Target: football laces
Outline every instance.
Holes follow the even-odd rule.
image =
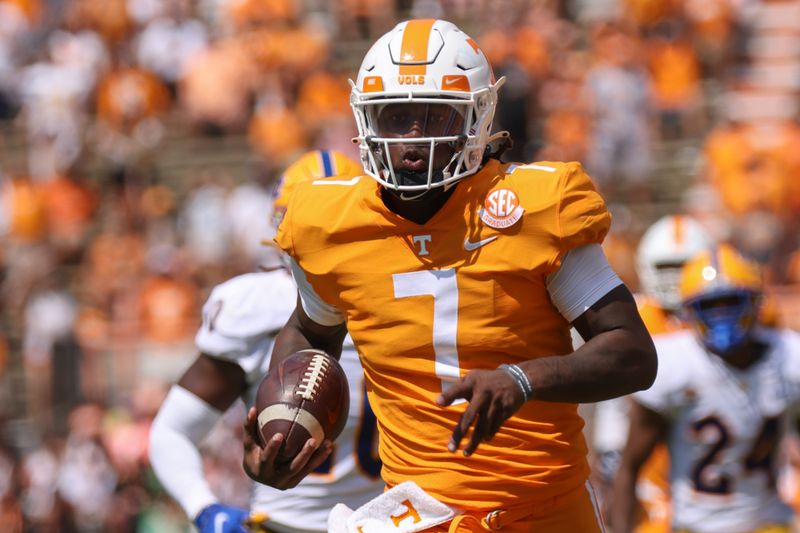
[[[305,400],[313,400],[316,393],[321,385],[323,378],[328,371],[330,364],[325,355],[315,354],[305,372],[302,380],[298,387],[298,395]]]

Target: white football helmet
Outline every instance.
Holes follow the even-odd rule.
[[[398,191],[415,191],[421,194],[432,188],[446,186],[474,173],[480,168],[488,142],[497,100],[497,91],[505,79],[495,81],[492,69],[485,55],[474,41],[450,22],[431,19],[419,19],[400,23],[376,42],[365,56],[355,82],[351,81],[351,106],[354,112],[359,134],[357,138],[364,170],[384,187]],[[392,150],[407,150],[410,145],[418,149],[417,162],[418,172],[396,169],[392,162]],[[412,135],[408,134],[410,120],[422,125]],[[412,118],[402,112],[411,108],[415,113]]]
[[[680,310],[681,300],[679,289],[681,270],[685,263],[704,250],[713,246],[713,240],[705,229],[695,220],[689,217],[680,215],[668,215],[658,220],[646,230],[640,241],[637,252],[637,272],[643,291],[657,299],[663,308],[674,311]]]

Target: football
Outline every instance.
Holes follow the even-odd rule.
[[[267,374],[258,388],[255,405],[257,412],[259,434],[262,446],[278,432],[285,436],[276,462],[289,463],[302,449],[307,440],[312,437],[321,443],[325,439],[333,441],[343,431],[349,410],[349,389],[346,374],[337,360],[323,351],[307,349],[294,353]]]

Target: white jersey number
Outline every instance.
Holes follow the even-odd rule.
[[[433,296],[433,323],[432,330],[435,364],[435,373],[442,381],[442,389],[446,390],[449,383],[454,383],[460,379],[459,361],[456,342],[457,337],[458,289],[455,269],[423,271],[393,274],[395,297],[400,298],[419,296]],[[461,403],[466,400],[460,399],[453,403]]]

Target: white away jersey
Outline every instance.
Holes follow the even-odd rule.
[[[346,427],[335,443],[334,450],[328,460],[292,490],[280,491],[258,483],[253,484],[251,510],[267,513],[270,518],[297,531],[327,531],[328,512],[336,503],[344,503],[354,510],[384,490],[380,476],[380,464],[377,453],[377,430],[374,416],[366,400],[362,371],[357,354],[348,335],[340,361],[348,377],[350,388],[350,410]],[[297,294],[291,275],[283,270],[240,275],[215,287],[203,309],[203,323],[196,337],[196,345],[203,354],[235,362],[245,371],[249,387],[243,398],[248,408],[253,405],[257,388],[268,369],[275,336],[294,310]]]
[[[756,334],[768,347],[762,359],[744,371],[727,365],[718,357],[705,351],[689,330],[654,337],[659,359],[658,375],[653,386],[634,395],[635,400],[669,419],[671,424],[668,440],[671,462],[670,477],[673,507],[673,529],[685,528],[700,533],[731,533],[748,532],[768,523],[789,523],[792,511],[780,501],[776,489],[776,457],[781,438],[800,401],[800,335],[790,331],[760,330]]]

